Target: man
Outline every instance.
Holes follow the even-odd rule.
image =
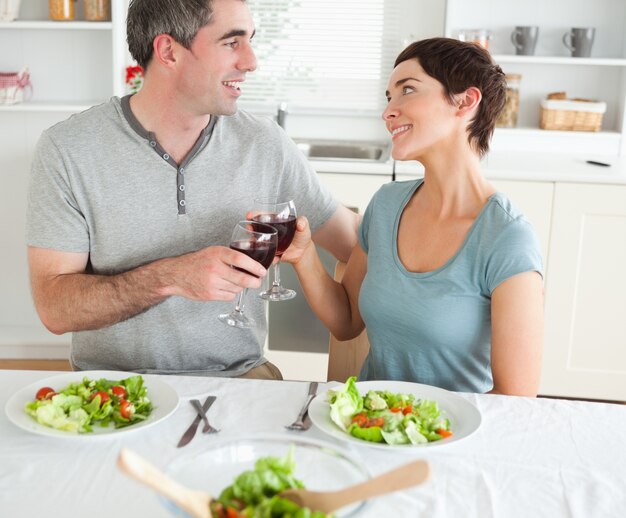
[[[229,311],[236,295],[244,288],[259,288],[266,270],[247,256],[227,248],[232,227],[252,208],[254,197],[276,195],[294,199],[299,213],[309,216],[316,242],[344,261],[356,239],[356,216],[339,204],[323,189],[301,153],[276,124],[237,110],[236,102],[247,73],[256,69],[256,59],[250,43],[255,28],[245,0],[131,0],[126,28],[130,52],[146,72],[141,92],[97,106],[50,128],[41,137],[33,164],[29,199],[27,241],[33,298],[42,323],[54,334],[73,332],[71,363],[77,369],[115,369],[145,372],[280,378],[280,372],[262,357],[266,328],[242,330],[219,323],[216,315]],[[253,293],[248,295],[246,310],[257,322],[265,322],[263,302]],[[232,269],[233,265],[254,275]]]

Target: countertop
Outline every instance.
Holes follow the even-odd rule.
[[[490,154],[482,161],[482,171],[488,179],[527,181],[616,184],[626,185],[626,157],[599,155],[553,154],[546,153],[496,152]],[[311,160],[312,167],[319,173],[365,174],[391,176],[393,169],[393,161],[379,162],[340,160]],[[397,161],[395,165],[396,176],[400,178],[420,177],[423,173],[423,166],[416,161]],[[609,167],[589,164],[587,160],[608,163]]]

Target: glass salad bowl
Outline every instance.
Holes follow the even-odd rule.
[[[366,480],[371,477],[363,463],[347,451],[325,442],[308,439],[285,436],[260,436],[253,438],[235,438],[213,443],[202,452],[196,452],[191,456],[181,457],[172,462],[166,470],[167,474],[175,480],[190,488],[207,492],[217,498],[223,489],[232,484],[238,475],[245,471],[253,469],[255,462],[260,458],[271,456],[285,458],[292,444],[295,463],[294,476],[304,483],[305,488],[318,491],[328,491],[337,490]],[[365,507],[368,502],[361,502],[338,510],[334,515],[338,518],[356,517]],[[189,516],[164,497],[158,497],[174,516],[186,517]]]

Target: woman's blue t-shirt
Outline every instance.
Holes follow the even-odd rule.
[[[498,192],[491,196],[472,225],[461,248],[441,267],[433,271],[418,273],[408,271],[398,257],[397,239],[399,222],[404,208],[423,180],[394,182],[383,186],[371,200],[359,229],[359,241],[367,256],[367,272],[360,291],[359,308],[367,329],[371,348],[358,379],[365,380],[402,380],[432,385],[455,391],[485,393],[493,388],[491,366],[491,294],[500,283],[521,272],[536,271],[543,275],[542,259],[539,242],[531,225],[505,195]]]

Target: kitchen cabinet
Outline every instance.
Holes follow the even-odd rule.
[[[0,358],[67,358],[70,336],[55,336],[45,330],[35,312],[30,295],[24,238],[26,194],[32,153],[41,132],[45,129],[75,113],[124,93],[124,70],[126,63],[125,23],[126,1],[120,0],[111,1],[111,22],[83,22],[83,1],[76,3],[76,21],[62,22],[48,20],[48,3],[40,0],[22,0],[18,21],[0,23],[0,71],[17,71],[28,65],[33,86],[32,97],[24,103],[12,105],[0,105],[0,181],[4,187],[0,192],[0,237],[2,244],[0,251]]]
[[[626,327],[623,322],[626,308],[626,209],[626,186],[618,185],[566,184],[557,183],[555,187],[554,207],[548,266],[549,278],[546,288],[545,311],[545,346],[541,394],[626,401]]]
[[[492,148],[500,150],[510,149],[532,151],[567,152],[572,151],[616,155],[626,154],[626,140],[624,136],[624,107],[626,103],[626,40],[622,37],[626,29],[626,3],[612,0],[597,0],[590,2],[563,0],[528,0],[524,2],[483,0],[447,0],[444,29],[446,36],[455,37],[460,29],[484,28],[492,31],[493,36],[489,43],[489,49],[494,59],[507,74],[522,74],[520,93],[518,128],[497,128]],[[548,92],[565,91],[570,98],[584,98],[606,101],[607,107],[600,133],[539,130],[540,102]],[[573,58],[562,42],[562,36],[572,27],[596,27],[596,33],[590,58]],[[534,25],[540,28],[535,56],[517,56],[509,35],[517,25]],[[423,10],[428,8],[428,2],[421,0]]]
[[[333,195],[343,204],[348,207],[358,210],[358,213],[363,214],[368,204],[372,197],[382,185],[391,181],[391,173],[387,174],[367,174],[345,173],[318,173],[319,178],[321,183],[330,190]]]
[[[391,173],[387,174],[367,174],[345,173],[318,173],[319,178],[321,183],[330,190],[337,199],[347,207],[357,210],[359,214],[363,214],[374,194],[385,184],[391,181]]]

